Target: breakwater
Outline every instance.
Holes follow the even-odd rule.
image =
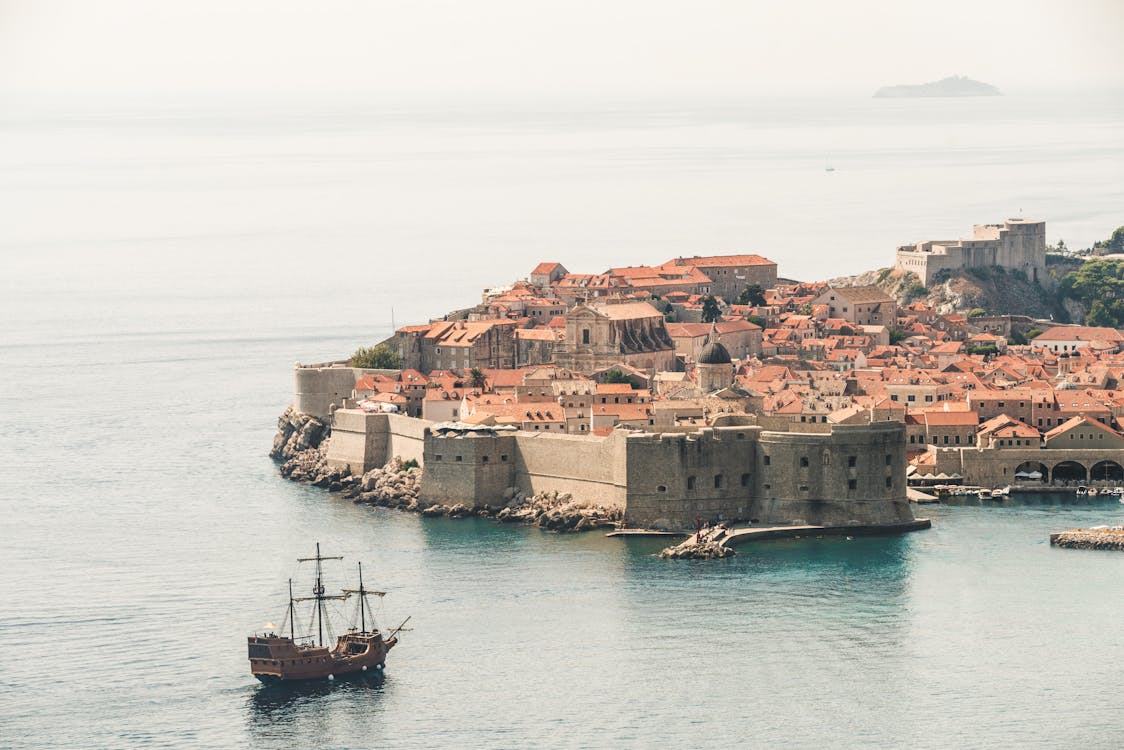
[[[1051,546],[1073,549],[1084,549],[1124,551],[1124,527],[1110,527],[1098,529],[1075,529],[1049,535]]]

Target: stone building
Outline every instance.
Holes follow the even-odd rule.
[[[715,338],[701,350],[696,365],[698,386],[702,393],[707,394],[727,388],[734,382],[734,368],[731,357],[727,349]]]
[[[711,279],[710,292],[730,302],[734,301],[748,285],[756,284],[763,289],[769,289],[776,286],[777,276],[777,263],[759,255],[749,254],[731,255],[680,257],[667,262],[664,268],[676,265],[694,267]]]
[[[387,343],[398,353],[403,368],[428,372],[438,369],[466,370],[474,368],[515,369],[517,360],[516,321],[508,319],[491,319],[471,321],[439,321],[427,324],[400,328]],[[525,356],[534,353],[534,347],[528,347]]]
[[[674,344],[667,331],[663,315],[647,302],[580,303],[566,313],[566,337],[555,347],[554,362],[557,366],[585,373],[589,373],[620,363],[645,370],[674,370],[676,359]]]
[[[748,320],[719,321],[713,325],[704,323],[669,323],[666,327],[674,342],[677,354],[689,361],[697,361],[713,330],[721,336],[722,342],[732,358],[744,360],[761,355],[763,334],[760,327],[748,321]]]
[[[855,325],[864,326],[884,326],[891,328],[896,325],[897,305],[896,300],[877,286],[829,287],[812,301],[812,305],[827,305],[829,317],[841,319]]]
[[[1029,280],[1045,282],[1051,278],[1045,273],[1046,263],[1045,221],[1012,218],[1001,224],[974,225],[972,237],[953,241],[932,240],[899,247],[896,252],[896,268],[916,273],[923,285],[928,286],[939,271],[991,267],[995,266],[1024,272]]]

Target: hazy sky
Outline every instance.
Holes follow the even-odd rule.
[[[786,90],[864,92],[887,83],[920,82],[959,72],[1007,88],[1124,85],[1124,0],[791,0],[772,2],[749,0],[551,0],[0,0],[0,91],[39,93],[125,93],[159,91],[173,96],[190,93],[330,94],[356,92],[472,95],[491,92],[753,93]]]

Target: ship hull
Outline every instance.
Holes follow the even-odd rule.
[[[379,633],[369,634],[351,634],[342,636],[332,650],[325,647],[302,647],[295,644],[291,639],[277,636],[253,636],[249,640],[251,672],[260,682],[269,683],[330,679],[383,669],[389,651],[398,641],[393,637],[384,641]]]

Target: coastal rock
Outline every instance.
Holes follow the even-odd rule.
[[[663,559],[720,559],[733,556],[736,552],[732,549],[714,542],[704,540],[700,542],[694,542],[690,541],[682,544],[666,548],[659,553],[659,557]]]
[[[288,461],[305,451],[320,448],[323,442],[330,435],[330,428],[326,423],[315,417],[295,412],[290,405],[278,419],[278,430],[275,436],[270,454],[272,458]]]
[[[1051,535],[1050,540],[1051,545],[1063,548],[1124,551],[1124,527],[1107,527],[1109,528],[1085,529],[1075,529]]]

